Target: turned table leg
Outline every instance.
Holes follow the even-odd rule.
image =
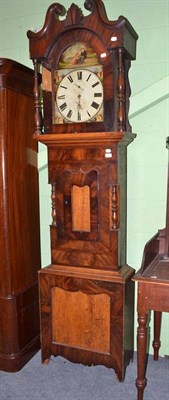
[[[145,377],[146,367],[146,361],[147,353],[146,355],[147,343],[147,328],[148,314],[138,313],[138,319],[137,340],[137,373],[136,386],[138,391],[138,395],[137,400],[142,400],[145,387],[146,387],[147,381]]]
[[[159,352],[159,351],[161,344],[160,338],[161,328],[162,312],[160,312],[154,311],[154,338],[153,342],[154,354],[154,360],[156,361],[158,360]]]

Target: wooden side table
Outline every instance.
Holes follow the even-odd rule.
[[[154,312],[154,338],[153,342],[154,354],[154,360],[158,360],[158,356],[160,345],[160,336],[162,312],[169,312],[169,166],[168,169],[167,196],[166,219],[166,227],[158,231],[147,243],[144,250],[142,265],[140,269],[133,279],[134,281],[138,282],[138,320],[137,343],[137,355],[138,375],[136,381],[136,385],[138,392],[138,400],[143,400],[144,389],[145,389],[147,383],[146,376],[146,368],[147,354],[146,354],[148,339],[149,339],[148,318],[149,313],[152,309]],[[169,151],[169,136],[166,141],[166,146]]]
[[[158,356],[160,345],[160,333],[162,312],[169,312],[169,258],[165,258],[159,255],[158,254],[148,266],[143,273],[138,272],[133,279],[138,282],[138,319],[137,342],[137,366],[138,370],[136,382],[136,386],[138,391],[138,400],[143,400],[144,389],[145,389],[147,383],[146,374],[146,362],[147,356],[146,352],[149,335],[148,322],[148,315],[150,310],[154,310],[154,339],[153,343],[154,351],[154,360],[158,360]]]

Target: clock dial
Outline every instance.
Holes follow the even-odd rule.
[[[71,71],[63,77],[59,84],[56,94],[56,102],[57,108],[63,119],[70,123],[77,122],[87,122],[94,119],[98,116],[103,105],[103,86],[99,77],[93,72],[87,69],[76,69]]]

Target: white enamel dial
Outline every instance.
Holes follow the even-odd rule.
[[[98,115],[103,103],[103,87],[101,81],[97,75],[93,72],[89,70],[85,69],[76,69],[71,71],[66,75],[62,79],[58,87],[56,95],[56,101],[58,109],[63,118],[69,122],[86,122],[91,120]]]

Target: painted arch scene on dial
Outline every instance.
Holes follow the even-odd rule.
[[[97,55],[92,48],[81,42],[78,42],[68,47],[63,53],[60,59],[58,69],[53,72],[52,82],[54,97],[54,102],[53,123],[56,124],[89,122],[93,121],[98,122],[103,121],[103,68],[98,59]]]

